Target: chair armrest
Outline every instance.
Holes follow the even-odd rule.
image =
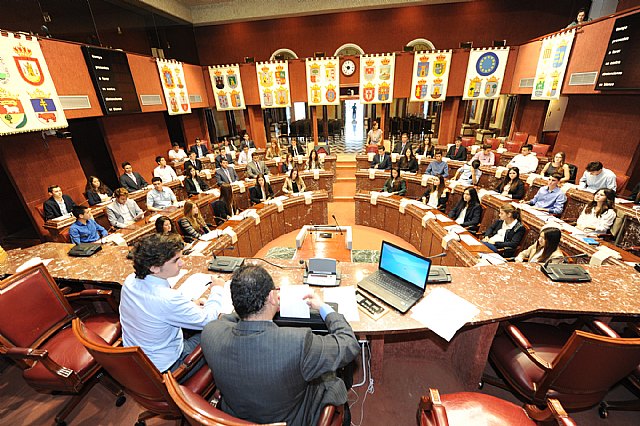
[[[432,420],[436,426],[448,426],[448,419],[445,407],[442,405],[439,392],[437,389],[429,388],[429,396],[421,396],[418,415],[419,421],[423,412],[430,412]]]
[[[576,423],[569,416],[564,409],[561,404],[557,399],[549,398],[547,401],[547,406],[557,423],[561,426],[576,426]]]
[[[524,335],[517,327],[512,324],[507,324],[504,328],[506,332],[513,341],[527,356],[527,357],[539,367],[545,370],[550,370],[552,366],[548,362],[537,355],[532,345]]]
[[[73,383],[78,384],[81,382],[76,373],[72,370],[57,363],[50,358],[47,350],[30,348],[18,347],[7,348],[3,346],[0,346],[0,354],[17,361],[30,361],[35,362],[26,365],[33,366],[37,362],[41,362],[45,368],[54,374],[68,380]]]
[[[92,299],[99,300],[103,300],[108,303],[114,312],[118,312],[118,306],[113,296],[112,290],[92,289],[88,289],[75,293],[65,294],[66,300],[71,301]]]
[[[591,320],[586,322],[586,325],[598,334],[613,338],[620,338],[620,335],[614,330],[600,320]]]
[[[186,375],[198,362],[203,357],[203,353],[200,345],[198,345],[183,361],[181,364],[173,373],[174,378],[179,381],[182,377]]]

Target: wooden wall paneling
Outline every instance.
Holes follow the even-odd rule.
[[[355,201],[355,217],[356,225],[368,226],[370,219],[371,215],[370,202],[359,199]]]
[[[277,212],[272,215],[272,220],[273,238],[275,239],[280,236],[285,234],[285,222],[284,211],[282,212]]]
[[[202,67],[199,65],[195,65],[183,63],[184,78],[190,95],[198,95],[202,98],[202,102],[191,102],[191,108],[201,108],[214,106],[209,103],[204,76],[202,72]]]
[[[447,89],[447,97],[462,97],[464,89],[466,75],[466,71],[470,53],[470,51],[461,49],[457,49],[453,51],[450,68]]]
[[[162,111],[166,111],[167,109],[164,97],[161,83],[155,58],[131,53],[126,53],[139,100],[141,95],[156,95],[160,96],[161,104],[155,105],[141,105],[141,109],[143,113]]]
[[[431,245],[431,240],[433,235],[428,225],[424,228],[420,222],[421,232],[421,236],[419,250],[423,256],[428,256],[430,251]]]
[[[307,224],[328,224],[327,204],[327,200],[314,200],[312,204],[313,208],[311,213],[310,222],[306,222],[301,224],[301,226]]]
[[[381,204],[380,196],[376,205],[371,205],[371,215],[370,226],[379,229],[384,229],[384,217],[387,212],[388,208],[384,205]]]
[[[383,223],[383,228],[385,231],[395,235],[399,235],[399,228],[405,227],[408,224],[405,222],[406,218],[405,215],[400,214],[398,210],[394,208],[387,208],[385,212],[384,217],[382,217]],[[400,226],[398,223],[402,221],[403,222]]]
[[[289,60],[288,65],[290,76],[290,95],[292,104],[295,102],[307,102],[306,70],[305,58],[298,60]]]
[[[272,221],[271,217],[273,216],[273,210],[266,213],[263,212],[268,208],[265,207],[261,213],[261,222],[259,226],[260,231],[261,235],[261,239],[264,245],[265,244],[273,240]]]
[[[398,213],[399,217],[398,220],[399,222],[398,227],[397,234],[401,238],[406,241],[410,240],[411,233],[411,229],[410,216],[405,209],[405,214]]]
[[[260,105],[260,100],[256,70],[256,65],[252,63],[246,64],[241,63],[239,67],[245,103],[247,106],[252,105]],[[219,64],[219,62],[211,61],[206,61],[203,63],[214,64]],[[251,54],[247,54],[247,56],[251,56]]]
[[[247,130],[249,132],[251,139],[255,142],[257,147],[260,148],[266,149],[267,141],[267,137],[264,125],[264,118],[262,109],[258,106],[249,106],[246,111],[248,117]]]
[[[519,97],[519,107],[514,118],[513,126],[516,131],[522,132],[526,132],[530,135],[537,136],[538,140],[542,140],[541,136],[548,107],[550,101],[542,100],[531,100],[530,95],[523,95]]]
[[[413,245],[416,249],[421,250],[422,230],[421,219],[422,218],[411,214],[411,232],[410,236],[409,243]],[[424,211],[420,210],[420,214],[424,213]]]
[[[442,144],[447,143],[454,140],[456,135],[458,135],[461,127],[462,119],[461,117],[458,124],[458,115],[461,101],[461,97],[456,97],[448,96],[442,104],[440,123],[438,138],[439,143]]]
[[[284,220],[284,234],[291,232],[295,230],[295,224],[299,215],[303,213],[302,212],[300,204],[296,203],[295,205],[286,206],[283,212]]]
[[[235,230],[238,236],[238,240],[236,244],[239,252],[239,256],[244,257],[251,257],[255,253],[252,249],[252,246],[250,240],[250,229],[253,228],[253,224],[249,225],[249,226],[243,222]]]
[[[197,137],[209,141],[208,147],[212,151],[212,147],[209,133],[204,114],[204,110],[200,108],[192,109],[192,114],[185,114],[181,116],[182,120],[182,126],[185,140],[188,147],[195,144],[195,138]],[[189,148],[185,148],[186,151]]]
[[[407,76],[412,76],[413,71],[414,55],[413,53],[397,53],[395,58],[394,89],[393,98],[410,98],[411,94],[411,90],[412,78],[407,78]],[[355,74],[359,75],[359,71]]]
[[[527,95],[530,97],[533,88],[520,88],[519,86],[521,78],[522,79],[534,78],[535,76],[539,54],[542,44],[542,40],[537,40],[519,46],[516,57],[511,78],[510,90],[506,93]]]

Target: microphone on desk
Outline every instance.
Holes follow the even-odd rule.
[[[333,219],[336,223],[338,229],[340,233],[340,235],[344,235],[343,234],[341,227],[340,227],[336,218],[335,214],[333,214],[332,217]]]
[[[438,254],[426,257],[426,259],[433,259],[447,256],[449,252],[445,251]]]
[[[575,264],[552,264],[549,258],[540,268],[540,270],[553,281],[558,282],[588,282],[592,280],[589,274],[582,266]],[[565,256],[561,259],[564,261],[571,259],[586,257],[590,254],[584,253],[572,256]]]

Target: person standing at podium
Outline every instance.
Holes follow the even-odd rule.
[[[387,192],[393,195],[405,196],[406,192],[406,181],[400,176],[400,172],[399,168],[392,168],[390,172],[390,177],[386,181],[383,187],[382,191]]]
[[[297,167],[295,167],[289,172],[289,176],[285,180],[282,191],[286,194],[294,194],[306,191],[305,183],[299,175]]]

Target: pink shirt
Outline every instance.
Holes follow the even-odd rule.
[[[481,165],[492,166],[494,165],[495,161],[495,157],[494,153],[490,151],[488,155],[485,155],[484,150],[482,150],[478,152],[473,156],[472,161],[476,159],[480,161]]]

